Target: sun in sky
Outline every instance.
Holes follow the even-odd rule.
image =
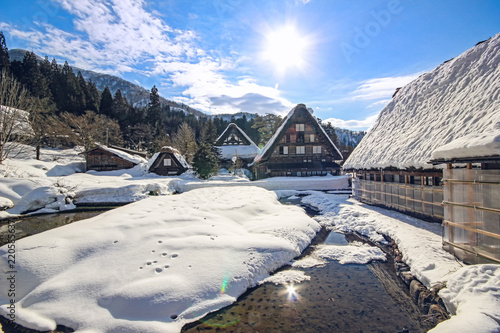
[[[306,37],[302,36],[293,25],[287,25],[272,31],[270,31],[266,34],[265,39],[264,53],[263,57],[267,62],[268,60],[278,73],[283,74],[286,70],[294,68],[300,69],[304,67],[305,63],[305,59],[304,59],[307,48],[310,44]]]

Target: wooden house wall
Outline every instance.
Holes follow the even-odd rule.
[[[154,167],[151,168],[150,171],[163,176],[168,176],[179,175],[185,172],[187,169],[184,167],[182,165],[173,154],[167,153],[161,153],[158,157]],[[164,162],[166,158],[171,160],[171,165],[167,166]]]
[[[442,205],[443,197],[442,171],[417,172],[399,171],[382,171],[355,171],[353,181],[353,192],[357,200],[374,205],[382,206],[403,212],[421,218],[438,222],[441,222],[444,216],[444,210]]]
[[[86,160],[87,170],[104,171],[127,169],[131,168],[135,166],[135,164],[129,161],[125,160],[118,156],[110,152],[100,149],[96,149],[85,154]]]

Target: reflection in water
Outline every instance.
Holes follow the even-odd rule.
[[[24,217],[14,222],[15,228],[16,240],[62,226],[81,220],[90,218],[98,215],[110,209],[108,208],[104,209],[94,210],[88,210],[76,212],[71,212],[39,215],[35,215],[27,217]],[[0,234],[7,235],[7,229],[8,227],[7,222],[0,221]],[[0,240],[0,246],[4,245],[7,241],[7,237],[2,237]]]

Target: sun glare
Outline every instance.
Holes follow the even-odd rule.
[[[304,53],[308,45],[307,41],[297,32],[294,26],[289,25],[277,30],[273,31],[267,34],[267,42],[265,54],[264,56],[266,60],[271,61],[273,65],[279,72],[283,72],[287,69],[292,67],[301,68],[304,63]]]

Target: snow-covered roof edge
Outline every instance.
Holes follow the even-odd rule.
[[[135,164],[146,163],[148,163],[146,159],[140,156],[136,155],[132,155],[118,149],[108,147],[108,146],[98,144],[97,147],[107,151],[118,156],[123,159]]]
[[[234,123],[230,123],[223,132],[215,141],[216,142],[220,140],[230,128],[231,127],[235,127],[250,143],[249,147],[250,146],[255,146],[257,149],[258,147],[248,135],[238,126]],[[222,146],[218,146],[216,147],[220,147]],[[247,146],[249,145],[244,145]]]
[[[300,108],[305,108],[311,117],[317,124],[330,143],[336,150],[339,156],[343,158],[341,153],[328,135],[324,129],[319,123],[316,117],[313,115],[311,113],[304,104],[298,104],[290,110],[283,120],[280,126],[266,144],[261,151],[255,158],[254,161],[248,166],[252,166],[255,163],[259,162],[262,158],[274,144],[274,143],[286,126],[288,122],[292,117],[295,112]]]
[[[159,156],[163,153],[170,153],[174,155],[174,156],[181,165],[183,167],[187,169],[191,168],[187,161],[185,159],[183,155],[175,148],[171,146],[163,146],[160,151],[160,152],[155,153],[152,157],[148,162],[148,169],[151,168]]]
[[[496,156],[500,156],[500,121],[493,129],[482,133],[474,133],[464,136],[438,148],[432,152],[432,160],[443,161],[451,161],[455,159],[478,158]]]

